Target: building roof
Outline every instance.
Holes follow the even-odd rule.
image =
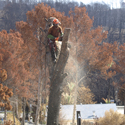
[[[80,111],[81,115],[81,119],[92,119],[96,117],[97,117],[99,118],[104,116],[105,115],[105,111],[110,111],[108,110],[113,109],[115,112],[117,109],[116,104],[114,103],[112,104],[92,104],[80,105],[76,105],[76,111]],[[68,120],[72,120],[73,116],[73,105],[62,105],[61,108],[61,113],[63,116],[63,118]]]

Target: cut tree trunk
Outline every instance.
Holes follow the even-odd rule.
[[[62,91],[61,89],[62,83],[64,79],[67,75],[64,71],[69,55],[68,43],[68,39],[70,31],[70,29],[65,29],[64,34],[63,40],[62,43],[61,50],[58,61],[57,62],[53,67],[52,69],[53,69],[51,77],[50,96],[49,94],[49,98],[48,110],[47,121],[47,125],[58,125],[59,117],[60,104],[61,100],[61,95]]]

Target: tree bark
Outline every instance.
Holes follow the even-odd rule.
[[[39,123],[39,115],[41,103],[41,91],[42,87],[41,78],[41,69],[39,69],[39,73],[40,71],[39,76],[38,90],[38,95],[37,108],[36,112],[35,125],[38,125]]]
[[[26,104],[26,100],[23,96],[23,114],[22,125],[25,125],[25,110]]]
[[[16,103],[16,111],[15,109],[16,114],[16,118],[19,120],[18,107],[18,98],[17,96]]]
[[[4,118],[6,121],[7,117],[7,110],[5,108],[4,114]]]
[[[13,104],[13,121],[14,125],[15,125],[15,104]]]
[[[68,45],[67,47],[69,34],[70,33],[70,29],[65,29],[64,34],[63,40],[62,43],[61,50],[58,61],[57,62],[54,66],[53,64],[53,70],[52,74],[53,74],[51,78],[51,83],[50,92],[49,99],[48,110],[47,121],[47,125],[58,125],[59,117],[60,104],[61,100],[61,90],[62,92],[61,88],[63,80],[67,75],[68,74],[64,73],[64,69],[66,65],[68,58],[69,54]]]
[[[39,47],[39,51],[38,49],[39,53],[39,57],[38,57],[40,61],[39,63],[38,61],[38,66],[39,64],[38,68],[39,72],[38,85],[38,98],[37,105],[36,114],[35,121],[35,125],[38,125],[39,123],[39,116],[41,104],[42,94],[42,82],[43,84],[46,78],[42,79],[42,73],[44,70],[43,66],[41,65],[43,65],[42,62],[42,56],[43,50],[42,52],[42,47],[43,43],[42,45],[43,40],[42,42],[42,36],[40,34],[40,29],[38,29],[38,33]]]
[[[124,98],[124,116],[125,114],[125,96]]]

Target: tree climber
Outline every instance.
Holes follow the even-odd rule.
[[[59,49],[56,43],[56,42],[61,41],[62,41],[63,34],[62,29],[62,27],[58,25],[61,24],[58,19],[54,19],[53,21],[53,25],[49,28],[47,37],[49,38],[49,47],[51,52],[52,60],[52,61],[56,62],[57,61],[57,57]]]

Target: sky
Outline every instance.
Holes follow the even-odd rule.
[[[80,1],[84,3],[85,4],[93,3],[98,2],[103,2],[107,4],[111,4],[109,5],[114,8],[119,8],[120,6],[120,2],[121,0],[77,0],[77,2],[81,2]],[[123,0],[124,2],[125,0]]]

